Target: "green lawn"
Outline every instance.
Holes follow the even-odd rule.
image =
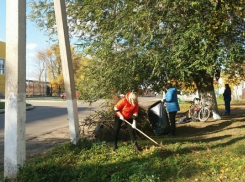
[[[5,103],[4,102],[0,102],[0,109],[4,109],[5,107]]]
[[[85,140],[81,141],[77,146],[68,143],[52,150],[52,151],[37,157],[27,163],[25,167],[20,170],[18,181],[33,182],[50,182],[54,181],[75,182],[79,181],[84,182],[119,182],[123,181],[136,182],[163,182],[168,182],[223,181],[245,181],[245,156],[244,121],[235,122],[227,121],[223,123],[215,123],[209,126],[209,131],[203,127],[202,129],[184,125],[182,129],[178,127],[179,133],[179,137],[171,138],[165,136],[159,137],[154,137],[154,139],[161,143],[161,146],[156,146],[148,140],[140,140],[139,143],[144,150],[139,153],[135,153],[132,149],[130,142],[119,142],[119,148],[116,154],[111,148],[112,144],[108,142],[92,142]],[[230,136],[234,132],[220,131],[224,129],[224,125],[230,125],[233,131],[236,126],[236,135]],[[186,127],[190,129],[184,136],[180,132],[184,132]]]
[[[184,102],[179,104],[180,106],[180,110],[183,111],[188,110],[191,104],[189,103],[191,102]],[[225,108],[224,104],[224,100],[223,99],[219,99],[219,97],[217,100],[218,108],[223,110]],[[231,103],[231,105],[236,105],[245,104],[245,100],[232,100]]]
[[[0,109],[5,109],[5,102],[0,102]],[[26,104],[26,106],[31,106],[31,104]]]
[[[239,181],[245,181],[245,140],[244,136],[245,130],[245,115],[240,115],[239,117],[229,116],[220,121],[198,122],[192,122],[185,124],[177,124],[177,136],[173,138],[166,136],[159,136],[149,135],[161,145],[159,147],[146,138],[138,141],[139,145],[144,149],[139,153],[134,152],[130,141],[120,141],[118,145],[119,147],[116,153],[112,151],[112,143],[103,141],[90,141],[83,139],[78,145],[74,145],[67,143],[50,151],[29,159],[24,167],[20,169],[17,181],[34,182],[51,182],[55,181],[70,182],[119,182],[123,181],[132,182],[189,182],[224,181],[228,182]]]
[[[35,97],[37,98],[33,97],[26,98],[27,102],[29,100],[46,100],[59,101],[64,101],[64,99],[62,99],[59,97]]]

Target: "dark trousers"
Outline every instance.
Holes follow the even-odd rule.
[[[226,114],[230,114],[230,101],[229,100],[225,100],[225,112]]]
[[[115,116],[114,128],[113,132],[114,142],[114,146],[117,146],[119,132],[121,127],[121,125],[123,121],[122,120],[121,121],[119,117]],[[135,132],[131,125],[127,124],[126,123],[127,127],[128,131],[129,131],[130,137],[133,142],[136,142],[136,137]],[[133,121],[132,117],[131,119],[127,119],[128,122],[132,123]]]
[[[170,133],[171,135],[175,135],[176,126],[176,122],[175,124],[176,121],[175,119],[177,112],[177,111],[173,112],[169,112],[170,126]]]

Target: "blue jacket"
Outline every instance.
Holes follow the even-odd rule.
[[[177,92],[176,88],[169,88],[167,91],[166,96],[165,94],[166,105],[168,112],[175,112],[180,110],[178,102],[177,93]]]

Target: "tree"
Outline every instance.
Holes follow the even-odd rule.
[[[40,95],[44,95],[43,84],[43,80],[45,79],[43,79],[46,67],[45,64],[46,66],[46,61],[44,56],[42,52],[38,52],[36,56],[36,59],[34,60],[36,69],[36,72],[35,72],[38,82],[37,81],[38,93]]]
[[[231,1],[191,1],[187,3],[184,1],[179,1],[178,6],[168,6],[168,9],[171,9],[171,16],[175,17],[174,21],[176,25],[174,27],[172,23],[173,20],[169,19],[170,25],[172,25],[170,32],[171,36],[168,36],[174,41],[171,41],[172,45],[169,49],[171,53],[170,58],[171,67],[182,69],[179,73],[181,80],[187,81],[189,78],[195,82],[200,95],[203,100],[206,100],[212,104],[212,109],[216,112],[218,112],[214,91],[213,80],[218,77],[222,69],[229,73],[233,77],[238,74],[244,78],[244,74],[241,68],[244,60],[244,50],[243,46],[244,40],[244,1],[235,2]],[[165,37],[168,42],[168,37]],[[167,71],[171,73],[171,70]]]
[[[48,80],[50,81],[53,87],[59,87],[63,88],[64,82],[62,72],[62,68],[61,63],[59,46],[56,43],[49,48],[42,50],[38,51],[37,56],[37,61],[40,74],[39,74],[41,78],[46,68]],[[83,62],[85,58],[79,53],[75,52],[75,47],[71,47],[71,52],[73,67],[74,73],[74,77],[75,81],[79,80],[80,76],[79,71],[81,69],[82,63]],[[78,85],[77,83],[76,86]]]
[[[215,113],[218,113],[217,105],[214,92],[213,79],[219,77],[220,72],[223,70],[232,75],[239,75],[243,76],[242,67],[244,56],[244,37],[245,33],[244,22],[244,0],[235,1],[225,0],[168,0],[148,1],[136,0],[112,1],[84,0],[74,3],[67,0],[67,12],[69,19],[70,30],[71,34],[79,34],[80,39],[87,54],[92,56],[91,64],[95,65],[93,68],[90,64],[91,73],[87,72],[86,79],[91,81],[85,82],[90,89],[89,95],[96,94],[95,91],[104,94],[114,92],[124,92],[127,90],[137,90],[141,88],[150,86],[156,90],[160,90],[167,80],[177,80],[182,83],[183,81],[187,87],[194,82],[202,99],[212,104],[212,108]],[[33,9],[29,17],[41,27],[47,29],[50,34],[55,32],[54,26],[52,2],[47,0],[43,3],[31,1]],[[97,88],[100,85],[102,89]]]

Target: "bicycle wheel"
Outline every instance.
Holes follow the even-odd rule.
[[[204,107],[202,107],[199,112],[198,115],[198,119],[203,122],[207,121],[210,116],[210,110],[208,108]]]

